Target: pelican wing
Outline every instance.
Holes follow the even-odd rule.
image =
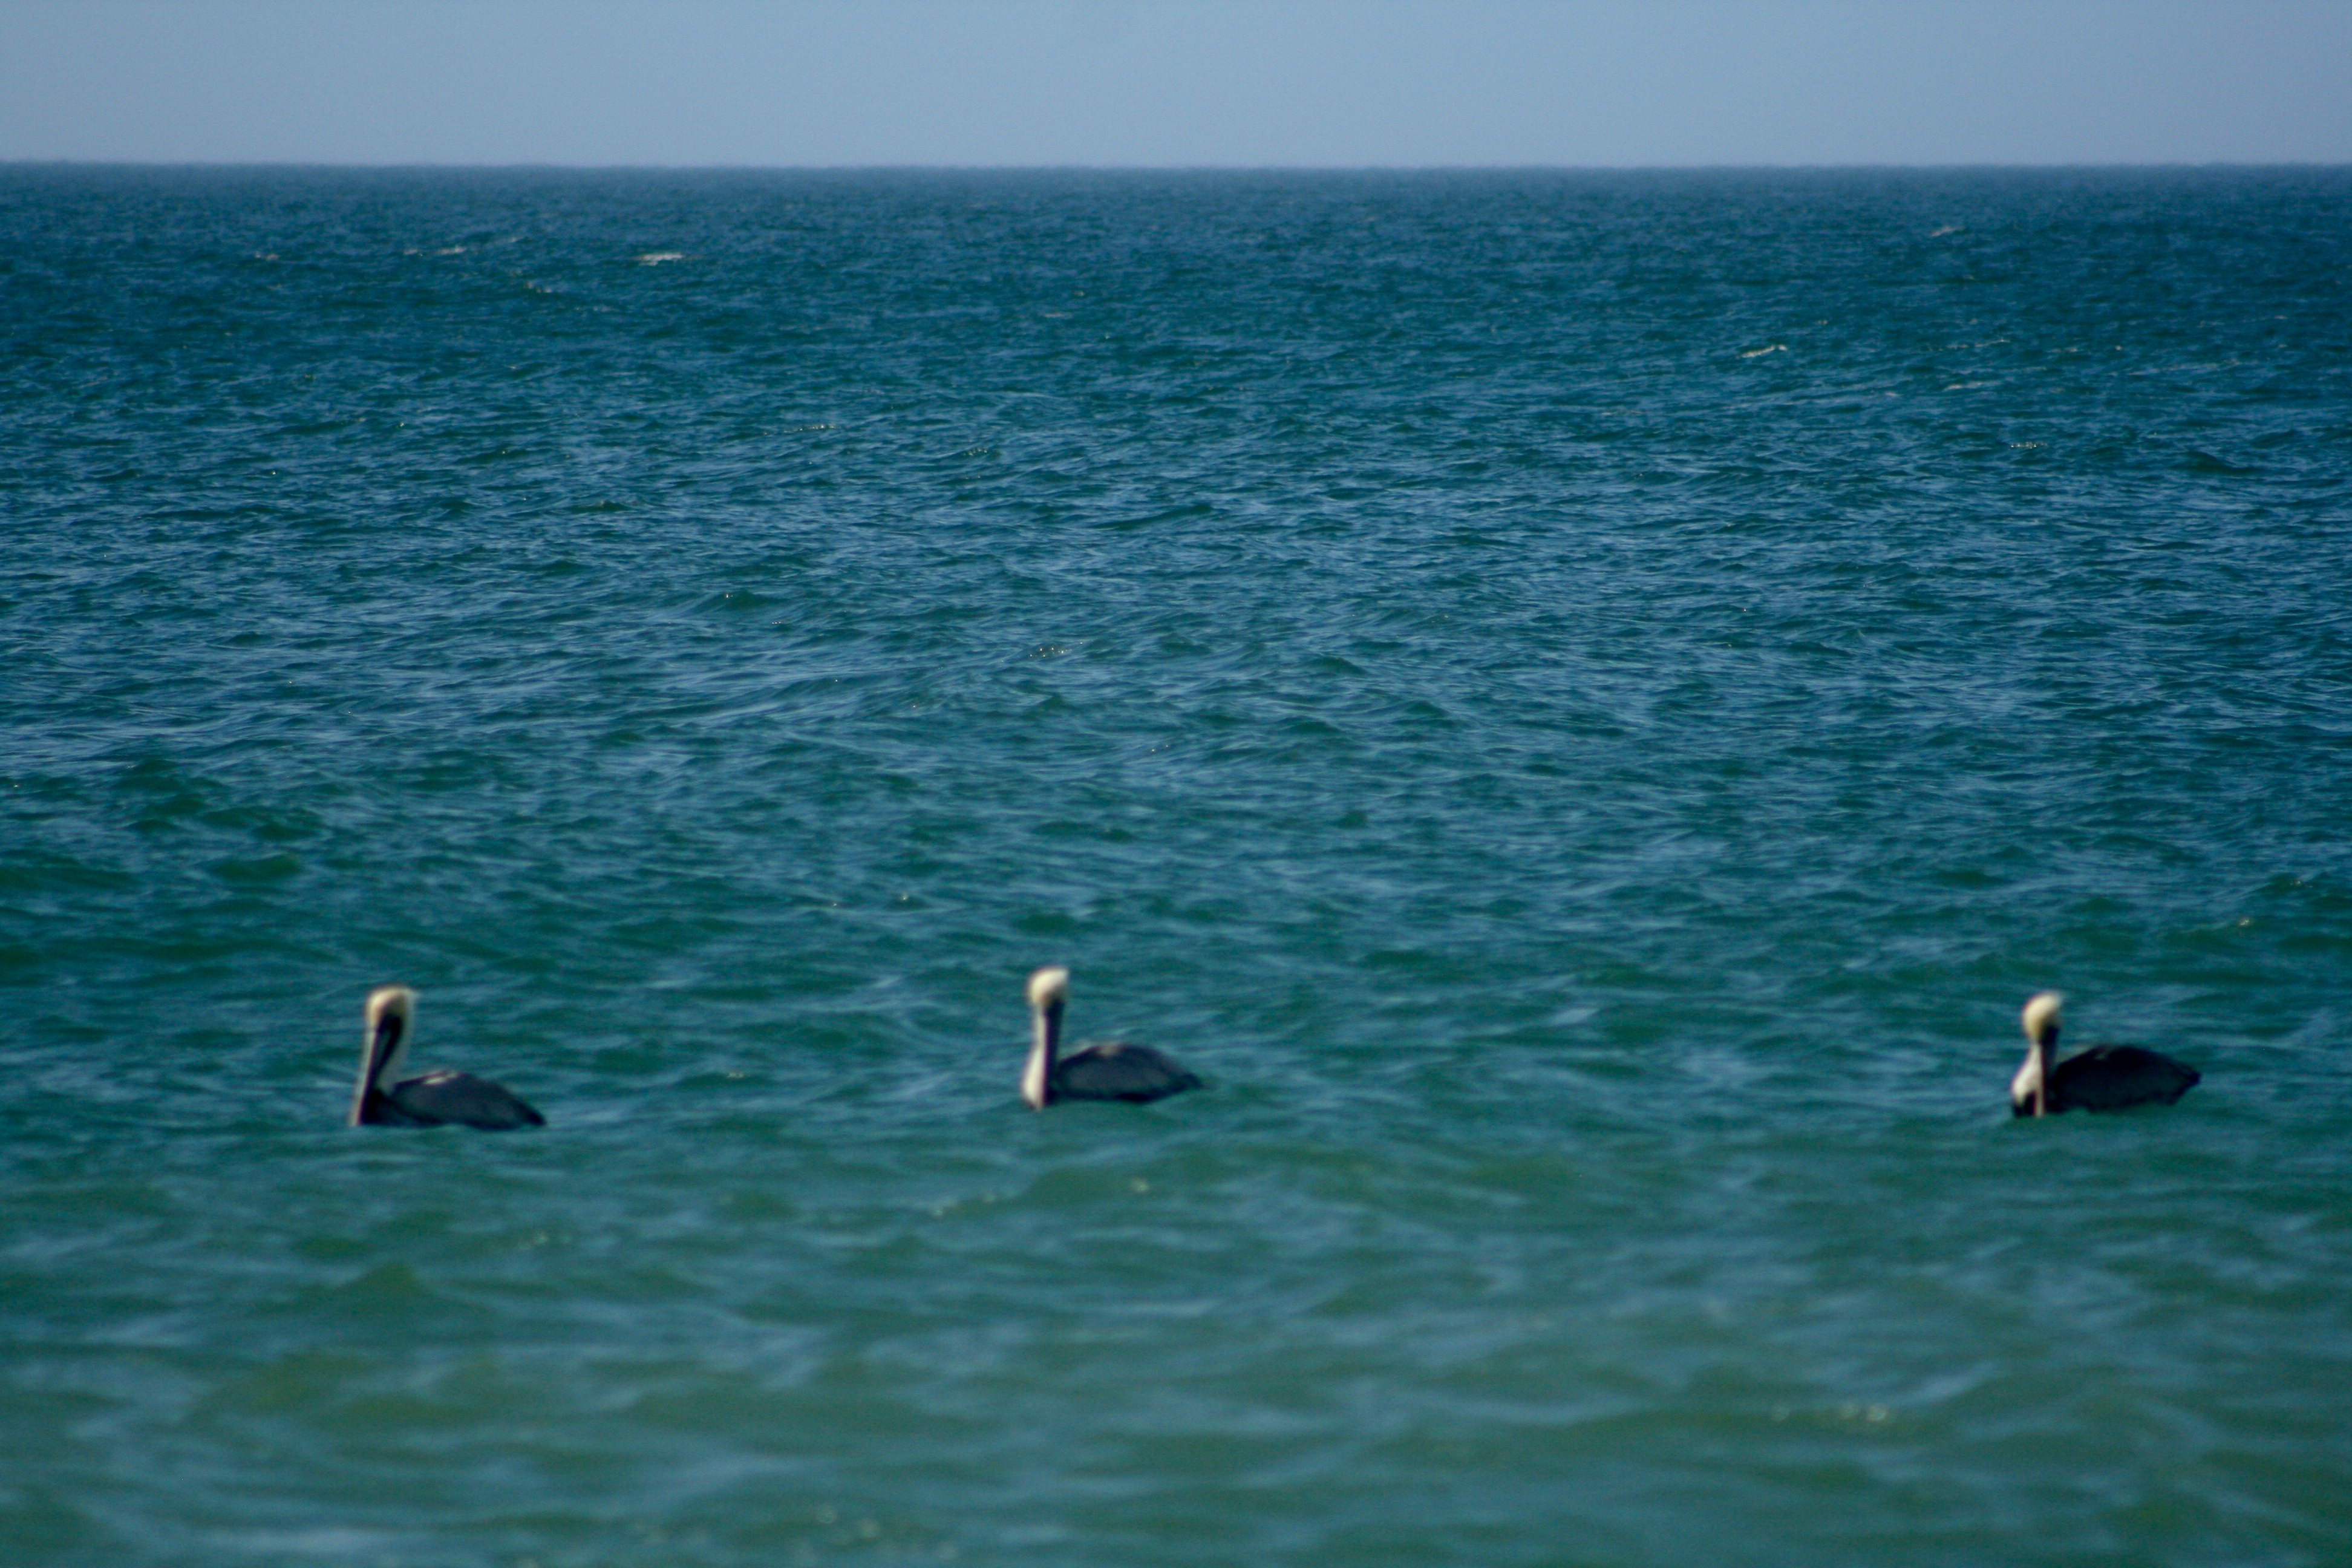
[[[2110,1110],[2144,1104],[2169,1104],[2178,1100],[2202,1078],[2197,1070],[2159,1053],[2132,1046],[2097,1045],[2061,1063],[2053,1074],[2052,1096],[2058,1110]]]
[[[1106,1042],[1084,1047],[1056,1063],[1051,1086],[1056,1098],[1082,1100],[1113,1100],[1137,1102],[1153,1100],[1200,1086],[1200,1079],[1155,1049],[1125,1042]]]
[[[545,1124],[545,1117],[502,1085],[465,1072],[445,1070],[402,1081],[384,1095],[394,1108],[414,1123],[425,1125],[457,1123],[492,1131]]]

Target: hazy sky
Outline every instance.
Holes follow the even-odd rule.
[[[0,0],[0,159],[363,163],[814,165],[877,164],[1297,165],[2352,162],[2352,0]]]

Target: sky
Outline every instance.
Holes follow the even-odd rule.
[[[0,161],[747,166],[1597,166],[2352,162],[2352,0],[0,0]]]

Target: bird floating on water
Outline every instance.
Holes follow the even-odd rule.
[[[2022,1028],[2030,1043],[2027,1059],[2011,1082],[2012,1114],[2021,1117],[2061,1113],[2072,1110],[2107,1110],[2146,1104],[2171,1104],[2200,1080],[2200,1072],[2162,1054],[2137,1047],[2100,1044],[2052,1066],[2060,1029],[2061,994],[2043,991],[2029,1000],[2022,1012]]]
[[[1068,998],[1069,974],[1066,967],[1049,966],[1035,971],[1026,987],[1034,1020],[1034,1042],[1022,1079],[1022,1097],[1033,1110],[1067,1100],[1109,1100],[1147,1103],[1201,1085],[1202,1079],[1151,1047],[1118,1041],[1084,1045],[1065,1058],[1059,1054],[1062,1016]]]
[[[452,1122],[494,1131],[546,1123],[541,1113],[500,1084],[463,1072],[443,1069],[404,1079],[396,1075],[405,1061],[417,995],[405,985],[379,986],[367,998],[362,1067],[351,1108],[348,1125],[432,1126]]]

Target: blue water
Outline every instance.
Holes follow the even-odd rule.
[[[41,1565],[1433,1564],[2336,1564],[2352,1560],[2352,183],[2346,171],[1388,176],[195,172],[13,167],[0,184],[0,1558]],[[543,1133],[344,1129],[366,989],[395,979],[422,993],[416,1059],[499,1078],[549,1114]],[[2207,1075],[2171,1110],[2012,1122],[2018,1006],[2041,986],[2069,993],[2069,1041],[2137,1040]],[[1066,962],[1078,1036],[1131,1031],[1210,1080],[1160,1106],[1022,1107],[1023,979]]]

